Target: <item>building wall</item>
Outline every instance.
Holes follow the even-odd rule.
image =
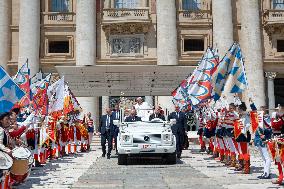
[[[140,7],[136,9],[125,10],[125,15],[119,10],[113,8],[113,0],[97,0],[97,45],[97,64],[130,64],[157,65],[157,49],[156,4],[156,0],[141,0]],[[69,13],[50,13],[50,4],[51,0],[41,0],[41,28],[40,67],[45,72],[56,72],[54,65],[75,65],[76,55],[75,49],[76,43],[76,0],[70,0],[71,4],[71,8]],[[204,51],[196,51],[184,52],[184,40],[191,39],[204,39],[204,50],[209,46],[215,45],[212,34],[213,24],[212,19],[219,19],[221,23],[222,18],[212,18],[212,4],[211,0],[201,0],[201,10],[195,11],[187,11],[182,9],[182,0],[176,0],[177,14],[177,46],[179,58],[178,65],[196,65]],[[283,78],[284,74],[284,52],[277,52],[277,40],[284,40],[283,33],[284,33],[283,10],[276,11],[271,9],[271,0],[261,0],[260,21],[262,28],[262,40],[264,64],[264,71],[277,72],[277,78]],[[19,6],[20,0],[11,0],[11,45],[10,43],[11,53],[8,64],[12,75],[16,72],[18,62],[19,42]],[[111,53],[112,41],[122,37],[128,44],[132,37],[143,45],[140,53],[120,55]],[[232,1],[234,36],[234,40],[243,44],[241,32],[240,0]],[[51,41],[59,41],[64,40],[69,41],[70,52],[66,53],[56,54],[48,52],[48,43]],[[107,16],[108,14],[113,16]]]

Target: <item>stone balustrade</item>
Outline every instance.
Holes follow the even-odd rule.
[[[284,23],[284,10],[266,10],[263,14],[264,19],[264,23],[265,25],[270,24]]]
[[[199,10],[195,11],[183,10],[179,10],[178,13],[179,23],[185,23],[196,22],[200,22],[211,23],[212,21],[212,15],[211,10]]]
[[[44,25],[48,25],[65,24],[75,24],[75,13],[73,12],[65,12],[67,13],[59,12],[46,12],[48,13],[43,13]]]
[[[144,9],[137,8],[139,9],[104,9],[102,13],[102,23],[104,24],[122,22],[149,22],[150,20],[149,9],[147,8],[142,8]]]

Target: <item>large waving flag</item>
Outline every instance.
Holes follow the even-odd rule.
[[[244,68],[243,59],[240,46],[236,43],[234,43],[224,57],[220,63],[214,75],[213,84],[214,82],[214,100],[216,101],[220,98],[225,86],[227,83],[231,85],[230,92],[233,93],[239,93],[246,89],[247,83],[247,81]]]
[[[0,113],[9,112],[14,105],[21,99],[25,96],[25,92],[18,86],[4,69],[1,65],[0,67]]]
[[[189,83],[190,85],[185,93],[187,94],[188,98],[188,102],[192,104],[192,105],[196,105],[207,100],[211,98],[212,94],[212,75],[215,71],[217,66],[218,66],[218,59],[215,53],[209,48],[208,48],[202,58],[198,66],[193,73],[191,78],[190,79]]]
[[[34,95],[33,96],[33,104],[36,111],[42,115],[46,115],[47,114],[48,104],[48,100],[47,91],[49,84],[51,76],[51,74],[50,74],[44,78],[37,86],[34,87],[36,88],[35,91],[36,91]]]
[[[14,80],[18,85],[26,94],[20,101],[18,104],[20,106],[26,106],[30,104],[31,97],[30,82],[30,70],[28,66],[28,59],[25,64],[19,69],[15,77],[14,76]]]
[[[182,109],[187,106],[186,99],[185,101],[185,96],[183,94],[183,88],[182,90],[181,86],[180,86],[176,88],[172,93],[173,100],[172,100],[175,106],[177,106],[181,109]]]
[[[66,84],[65,83],[64,92],[64,104],[63,111],[64,115],[66,115],[72,112],[73,110],[74,112],[74,106],[72,100],[71,90],[70,90],[68,85]]]
[[[49,113],[51,113],[61,111],[63,110],[64,102],[64,88],[65,90],[64,83],[64,77],[63,77],[51,85],[48,89],[49,105]]]

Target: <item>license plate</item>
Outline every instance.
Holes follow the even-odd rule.
[[[142,144],[141,143],[140,148],[144,150],[151,149],[155,149],[156,147],[156,145],[154,144]]]

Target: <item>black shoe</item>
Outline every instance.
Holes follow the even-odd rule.
[[[105,154],[102,154],[102,157],[105,157]]]
[[[110,155],[107,155],[107,159],[110,159]]]
[[[181,153],[177,153],[177,158],[181,159],[179,158],[181,158]]]
[[[269,174],[270,175],[264,174],[263,175],[256,177],[259,179],[271,179],[271,175]]]
[[[116,155],[118,155],[118,151],[116,151]]]
[[[42,165],[39,161],[35,161],[35,167],[43,167],[45,165]]]

